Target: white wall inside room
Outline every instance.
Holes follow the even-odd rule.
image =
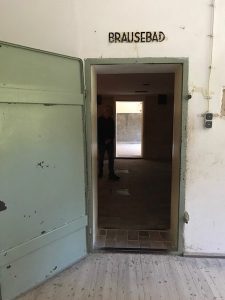
[[[215,115],[212,129],[204,129],[202,114],[207,111],[207,105],[206,94],[209,68],[210,22],[211,13],[210,0],[174,0],[168,1],[160,0],[156,2],[147,0],[120,1],[116,0],[95,0],[91,1],[85,0],[0,0],[0,40],[21,44],[32,47],[84,58],[133,57],[189,57],[189,90],[194,95],[189,102],[188,121],[187,176],[185,206],[190,215],[190,222],[185,227],[185,252],[191,252],[214,253],[225,254],[225,223],[224,219],[225,211],[225,190],[224,186],[225,178],[225,117],[220,117],[222,94],[222,89],[225,85],[225,62],[224,58],[225,48],[224,22],[225,0],[216,0],[212,77],[210,85],[211,96],[210,109]],[[165,32],[166,38],[165,42],[154,44],[109,44],[107,37],[109,31],[147,31],[160,30]]]

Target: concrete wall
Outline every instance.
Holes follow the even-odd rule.
[[[158,95],[147,95],[145,96],[141,96],[141,100],[143,101],[143,158],[151,160],[171,160],[172,152],[173,123],[173,95],[167,95],[167,105],[158,105]],[[103,105],[109,105],[113,108],[116,100],[122,100],[129,101],[136,100],[140,100],[140,96],[135,95],[107,96],[102,95],[102,105],[98,105],[98,115],[100,115]],[[133,130],[132,132],[134,136],[136,124],[132,120]],[[120,134],[124,137],[124,131]],[[128,140],[131,137],[127,136]]]
[[[126,143],[141,143],[142,139],[142,114],[140,113],[118,113],[117,116],[117,142]]]
[[[207,96],[210,60],[210,47],[212,38],[210,38],[211,14],[210,0],[174,0],[168,1],[160,0],[156,2],[147,0],[120,1],[110,0],[106,2],[102,0],[89,1],[85,0],[38,0],[0,0],[0,39],[11,42],[85,58],[94,57],[189,57],[189,89],[193,96],[189,103],[188,122],[187,126],[188,134],[187,163],[186,197],[185,206],[190,215],[190,222],[185,227],[185,251],[203,253],[225,253],[225,224],[224,220],[225,210],[225,190],[224,186],[225,178],[225,117],[221,115],[222,90],[225,85],[224,73],[225,69],[225,62],[224,58],[225,48],[224,21],[225,0],[216,0],[213,54],[209,91],[211,96],[209,110],[215,114],[212,129],[204,129],[202,114],[208,110],[208,103]],[[167,38],[164,42],[156,44],[109,44],[107,39],[108,31],[137,31],[160,30],[165,32]]]
[[[161,160],[171,160],[172,154],[172,147],[173,125],[173,95],[167,95],[167,104],[162,105],[158,104],[158,95],[148,95],[144,102],[144,143],[143,154],[146,159]]]

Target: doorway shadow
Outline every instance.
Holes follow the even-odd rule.
[[[168,249],[170,246],[169,234],[170,224],[170,210],[171,188],[171,162],[167,161],[153,161],[141,159],[116,159],[116,165],[117,167],[116,172],[121,178],[119,182],[113,182],[104,177],[98,181],[98,222],[97,247],[119,247],[129,248],[132,246],[136,247]]]
[[[171,187],[171,162],[153,161],[141,159],[117,159],[116,163],[117,167],[116,173],[122,178],[119,182],[113,182],[108,180],[107,177],[98,181],[98,224],[100,228],[113,229],[125,229],[148,230],[168,230],[170,225],[170,209]]]

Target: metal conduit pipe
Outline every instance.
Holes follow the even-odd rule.
[[[210,110],[210,106],[211,94],[210,90],[211,84],[212,71],[213,65],[213,59],[214,41],[214,27],[215,9],[215,4],[216,0],[212,0],[210,5],[211,11],[210,29],[209,37],[210,39],[209,54],[210,52],[209,61],[209,70],[208,75],[207,92],[206,97],[205,97],[208,101],[208,113]]]

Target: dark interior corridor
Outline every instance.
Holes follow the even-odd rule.
[[[114,66],[115,70],[111,75],[106,67],[97,67],[97,91],[98,95],[97,108],[97,116],[101,116],[103,110],[106,105],[111,106],[114,112],[113,116],[116,124],[117,132],[115,146],[115,152],[119,158],[115,160],[115,172],[121,179],[115,182],[108,180],[107,158],[104,164],[104,176],[98,180],[98,230],[96,236],[96,248],[103,248],[109,247],[134,248],[165,249],[171,248],[170,244],[171,208],[172,155],[174,99],[174,74],[171,70],[170,66],[166,66],[166,73],[162,72],[162,67],[143,66],[136,66],[129,66],[131,73],[126,73],[122,67]],[[134,114],[138,115],[131,107],[139,101],[142,105],[140,120],[141,124],[137,126],[137,117],[134,121]],[[138,159],[133,155],[128,155],[132,150],[125,147],[135,147],[138,142],[141,146],[141,154]],[[137,127],[141,127],[140,138],[135,140]],[[124,147],[123,154],[118,155],[118,147]],[[121,111],[117,110],[117,103],[121,103]],[[125,103],[130,104],[129,109],[124,110]],[[127,141],[131,132],[133,136]],[[112,65],[109,70],[113,71]]]
[[[114,182],[108,180],[106,176],[98,181],[98,232],[96,242],[96,247],[103,248],[116,248],[153,249],[166,250],[171,249],[171,244],[169,234],[170,222],[171,162],[152,161],[141,159],[117,159],[116,164],[117,167],[116,172],[120,177],[120,181]]]
[[[116,173],[118,173],[121,179],[117,182],[108,181],[107,176],[99,180],[98,187],[98,220],[100,228],[115,229],[131,229],[144,230],[169,229],[170,223],[170,205],[171,162],[166,162],[152,161],[141,159],[117,159],[116,164],[117,168]]]

